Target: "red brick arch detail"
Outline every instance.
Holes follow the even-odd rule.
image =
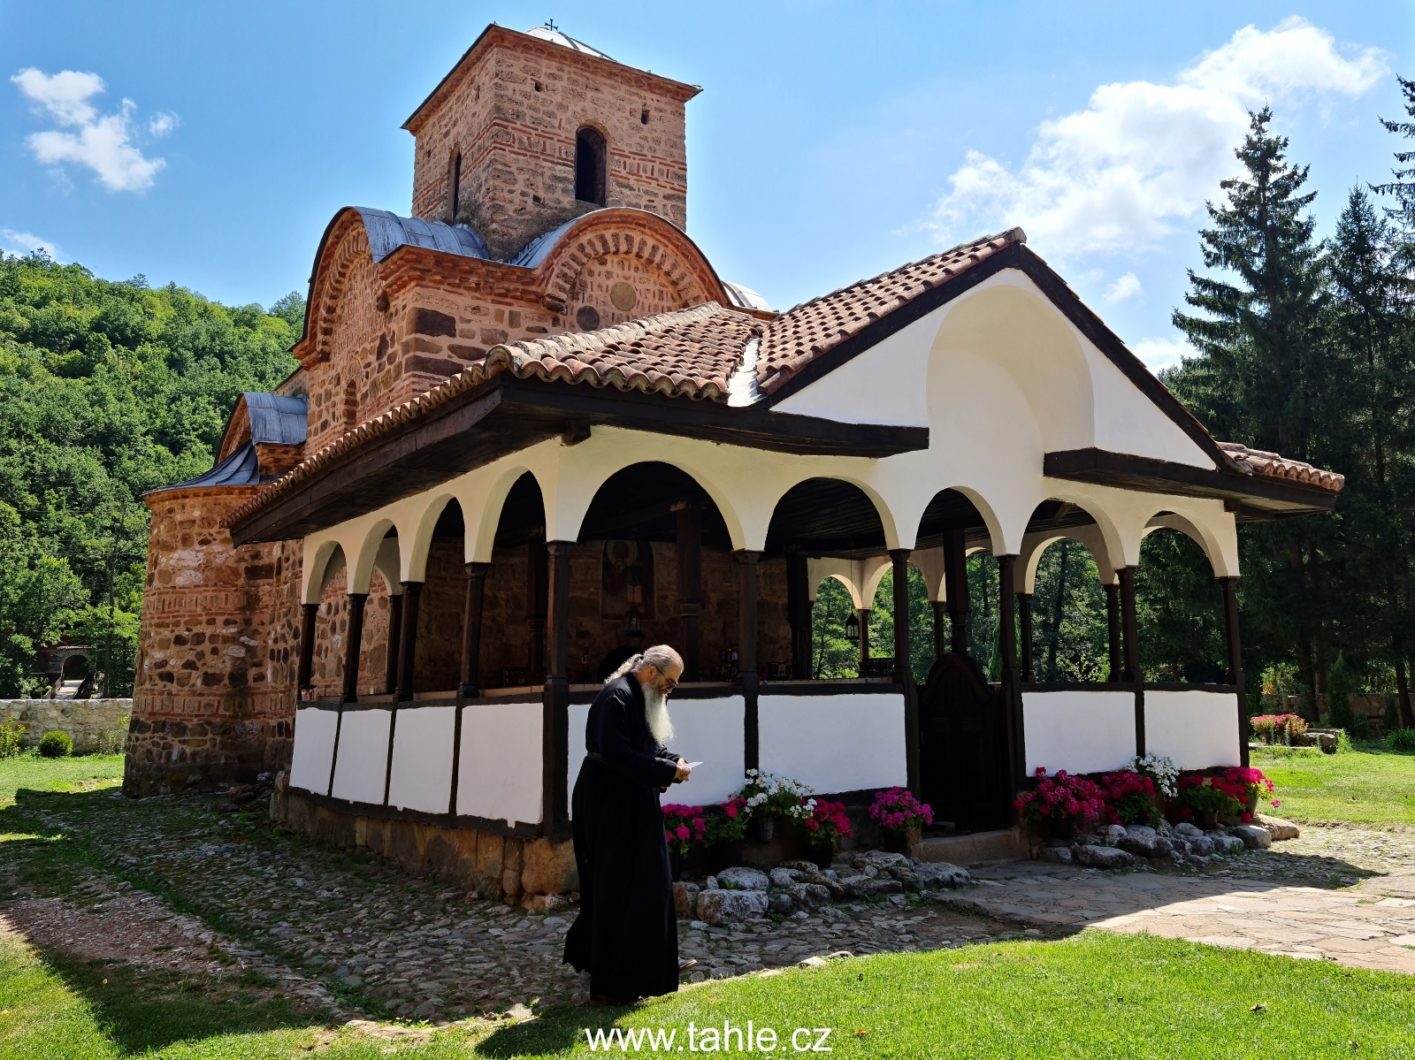
[[[327,229],[317,253],[306,316],[305,333],[292,351],[304,366],[328,359],[336,317],[349,277],[354,267],[361,262],[371,262],[371,252],[361,216],[356,210],[346,209],[336,216]]]
[[[564,234],[537,269],[541,277],[546,307],[557,313],[565,308],[575,281],[587,263],[603,256],[630,255],[650,263],[666,274],[680,297],[683,308],[713,300],[727,306],[732,304],[716,272],[696,244],[677,228],[654,215],[631,209],[608,209],[588,215]]]

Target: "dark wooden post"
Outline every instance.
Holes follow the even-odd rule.
[[[464,697],[477,696],[481,690],[479,665],[482,621],[486,579],[491,565],[483,562],[473,562],[465,564],[466,580],[463,618],[463,630],[460,675],[460,695]]]
[[[698,679],[700,664],[700,615],[702,599],[701,552],[702,524],[702,508],[696,503],[683,503],[675,506],[677,521],[677,556],[680,653],[684,661],[683,681],[694,681]]]
[[[549,541],[545,545],[547,580],[546,610],[549,636],[548,669],[543,691],[543,805],[545,809],[545,830],[550,837],[560,839],[569,834],[568,790],[569,620],[571,557],[574,543],[569,541]]]
[[[548,550],[545,542],[533,539],[528,545],[528,634],[529,638],[528,667],[534,681],[536,675],[546,675],[546,639],[548,592]]]
[[[786,556],[787,570],[788,614],[792,634],[791,645],[791,675],[798,680],[811,677],[812,608],[808,571],[808,556],[798,551],[789,551]]]
[[[341,702],[353,702],[357,700],[357,687],[365,605],[367,600],[368,593],[348,593],[349,608],[348,625],[345,646],[343,681]]]
[[[905,703],[906,786],[917,795],[919,794],[919,739],[916,690],[911,670],[911,652],[908,549],[894,549],[889,552],[892,563],[892,572],[894,639],[894,667],[893,680],[902,686]]]
[[[395,697],[399,701],[412,700],[415,688],[414,668],[420,596],[423,582],[402,582],[403,604],[400,627],[399,661]]]
[[[861,676],[864,676],[870,657],[869,619],[871,612],[871,608],[861,608],[856,611],[859,623],[859,636],[860,666]]]
[[[951,531],[945,538],[945,594],[950,617],[951,635],[951,648],[953,652],[966,655],[968,650],[968,623],[969,601],[965,543],[963,531]]]
[[[1240,764],[1246,768],[1249,764],[1249,757],[1244,675],[1242,662],[1237,591],[1239,579],[1235,577],[1220,577],[1219,582],[1222,590],[1227,654],[1227,681],[1236,691],[1239,738]]]
[[[934,661],[941,659],[946,650],[946,640],[944,634],[944,619],[946,612],[946,607],[945,603],[938,601],[931,602]]]
[[[302,623],[300,649],[297,667],[297,700],[302,697],[304,691],[312,686],[313,653],[315,644],[316,622],[319,603],[307,603],[302,606]]]
[[[1032,593],[1020,593],[1017,597],[1017,601],[1020,630],[1020,652],[1021,682],[1026,683],[1035,682],[1033,631]]]
[[[1109,655],[1109,670],[1107,680],[1111,682],[1117,682],[1121,680],[1123,668],[1121,637],[1120,608],[1119,586],[1113,582],[1104,586],[1106,599]]]
[[[759,563],[761,551],[739,550],[733,553],[739,567],[739,669],[738,678],[744,699],[744,768],[760,768],[759,719],[759,683],[757,650],[759,590]]]
[[[1135,584],[1136,566],[1121,567],[1117,572],[1119,587],[1123,649],[1122,681],[1131,685],[1135,693],[1135,705],[1134,720],[1136,755],[1143,756],[1146,752],[1145,711],[1139,658],[1138,625]]]
[[[385,682],[385,693],[394,694],[397,688],[398,662],[401,649],[401,621],[403,601],[402,594],[389,593],[389,622]]]
[[[1021,781],[1024,766],[1021,715],[1021,698],[1018,686],[1018,663],[1016,617],[1016,555],[998,555],[1000,589],[999,607],[1002,699],[1005,713],[1005,727],[1010,784]]]

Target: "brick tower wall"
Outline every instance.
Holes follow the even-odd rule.
[[[124,793],[137,796],[175,790],[190,782],[248,779],[258,772],[288,767],[293,735],[294,688],[298,653],[300,560],[297,542],[234,547],[221,519],[256,492],[254,486],[167,491],[147,498],[152,514],[144,605],[124,781]]]
[[[687,174],[684,101],[660,80],[618,64],[586,58],[554,44],[527,39],[491,43],[479,61],[433,111],[420,117],[416,135],[412,213],[434,220],[451,220],[453,160],[459,150],[462,156],[458,219],[473,226],[497,257],[508,257],[534,237],[595,206],[574,199],[575,134],[585,124],[597,128],[607,141],[605,205],[642,208],[686,229]]]

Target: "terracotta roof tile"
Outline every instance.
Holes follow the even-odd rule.
[[[1318,468],[1308,463],[1284,457],[1274,452],[1251,449],[1241,443],[1231,442],[1217,442],[1218,446],[1232,459],[1239,468],[1255,475],[1316,486],[1337,493],[1344,487],[1344,476],[1338,473]]]

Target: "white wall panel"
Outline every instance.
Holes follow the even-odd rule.
[[[328,793],[337,717],[336,711],[306,707],[297,710],[296,715],[290,779],[291,786],[322,795]]]
[[[1112,770],[1122,767],[1135,754],[1134,695],[1128,691],[1066,691],[1029,692],[1023,693],[1024,737],[1026,769],[1029,774],[1042,766],[1051,774],[1063,769],[1074,774]]]
[[[448,813],[451,791],[451,780],[454,746],[455,706],[400,709],[394,731],[394,752],[389,801],[390,806],[442,814]]]
[[[1193,690],[1178,691],[1147,691],[1145,695],[1146,751],[1171,757],[1180,768],[1193,769],[1240,764],[1240,738],[1236,694]]]
[[[459,770],[457,813],[510,822],[537,823],[542,816],[543,730],[542,703],[539,698],[529,702],[482,704],[464,708]]]
[[[345,709],[341,725],[332,795],[337,798],[382,805],[386,778],[390,711],[385,709]]]
[[[906,784],[907,772],[903,695],[899,693],[808,696],[765,695],[759,700],[759,738],[761,769],[802,782],[823,793],[882,788]]]

